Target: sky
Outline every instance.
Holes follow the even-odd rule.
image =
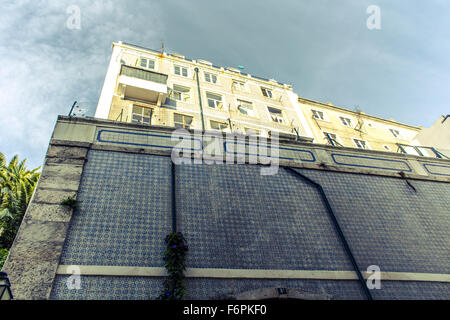
[[[119,40],[153,49],[160,49],[163,40],[166,51],[180,53],[191,59],[204,59],[225,67],[245,66],[244,72],[290,84],[299,96],[353,110],[358,108],[368,114],[416,126],[430,127],[440,115],[449,114],[450,88],[450,2],[446,0],[413,1],[409,0],[297,0],[293,1],[249,0],[132,1],[87,0],[83,1],[0,0],[0,150],[8,160],[15,154],[26,160],[29,169],[42,165],[58,115],[67,115],[74,100],[87,111],[88,116],[94,115],[111,54],[111,43]],[[379,8],[379,29],[368,29],[367,22],[373,18],[373,11],[366,12],[368,7],[374,5]],[[74,27],[74,8],[79,8],[79,29]]]

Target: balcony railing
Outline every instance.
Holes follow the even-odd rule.
[[[421,146],[417,146],[398,143],[397,144],[398,147],[397,152],[408,154],[408,149],[411,150],[415,150],[416,153],[420,156],[426,156],[428,155],[424,154],[425,150],[426,150],[430,151],[427,153],[430,153],[437,158],[444,159],[450,159],[450,158],[437,150],[433,147]]]
[[[130,66],[122,65],[120,74],[123,75],[136,78],[166,85],[168,76],[164,74],[158,73],[143,69],[135,67]]]

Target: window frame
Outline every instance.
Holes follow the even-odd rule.
[[[343,145],[340,138],[337,133],[335,133],[327,131],[322,131],[323,135],[324,138],[326,143],[328,144],[330,143],[327,138],[326,135],[327,134],[336,136],[334,140],[342,146],[343,146]],[[332,143],[331,145],[333,145]],[[334,146],[336,146],[335,144]]]
[[[262,93],[264,97],[271,99],[275,99],[274,98],[273,90],[269,88],[260,86],[261,90]],[[264,94],[265,91],[270,93],[270,96]]]
[[[278,124],[282,124],[285,125],[286,123],[285,117],[283,113],[283,110],[275,107],[269,106],[267,106],[267,110],[269,114],[269,118],[271,119],[271,122],[274,122]],[[279,110],[280,112],[278,117],[278,113],[274,114],[271,111],[270,113],[270,109]],[[273,117],[274,115],[278,118],[277,119],[281,118],[282,121],[275,121]]]
[[[353,119],[349,117],[343,116],[339,116],[339,118],[341,122],[341,124],[349,128],[353,128]],[[347,120],[349,121],[348,125],[347,123],[348,122],[343,120]]]
[[[219,121],[217,120],[209,119],[209,123],[211,130],[215,130],[223,132],[227,129],[229,128],[229,124],[226,122]],[[213,122],[219,124],[219,129],[213,128],[212,124]],[[221,128],[220,128],[220,125],[224,125],[227,127]]]
[[[192,125],[194,118],[193,116],[188,115],[174,112],[173,115],[173,120],[174,126],[175,128],[179,128],[190,129],[190,128]],[[181,122],[175,122],[175,116],[181,116],[182,118],[182,125],[181,127],[176,125],[176,124]],[[191,118],[190,124],[187,127],[186,124],[185,118]]]
[[[252,101],[245,100],[238,98],[236,98],[236,105],[240,115],[255,117],[254,104]],[[250,105],[251,107],[251,109],[244,108],[240,108],[243,104],[239,102],[245,102],[244,106],[245,105]],[[243,109],[247,111],[247,113],[246,114],[241,111],[241,109]]]
[[[262,131],[259,129],[252,128],[250,127],[245,127],[244,125],[243,130],[244,128],[244,133],[245,135],[254,136],[260,136]],[[248,130],[252,130],[255,131],[255,134],[252,134],[247,132]]]
[[[156,70],[156,61],[153,59],[144,57],[140,57],[139,62],[139,67],[153,70]],[[145,66],[142,66],[142,61],[145,60],[147,61]],[[153,67],[149,67],[149,63],[150,61],[153,62]]]
[[[189,78],[190,76],[190,68],[182,65],[180,64],[174,64],[173,67],[173,73],[178,76],[180,76],[185,78]],[[179,68],[180,70],[180,74],[176,73],[176,68]],[[186,71],[186,75],[183,74],[183,70],[181,69],[185,69]]]
[[[133,104],[131,110],[131,123],[134,123],[146,125],[151,125],[154,108],[149,107],[137,104]],[[149,116],[149,120],[148,124],[143,121],[144,117],[145,119],[145,115],[144,113],[147,108],[150,112]],[[142,109],[141,114],[135,113],[134,110],[135,107],[141,108]],[[134,116],[135,115],[141,117],[141,121],[134,121],[133,115]]]
[[[370,150],[371,148],[368,142],[364,140],[356,138],[352,138],[353,141],[357,148],[363,150]],[[361,141],[365,143],[366,147],[367,148],[360,148],[357,142],[357,141]]]
[[[241,92],[249,92],[247,86],[246,82],[244,81],[243,81],[232,79],[232,89]],[[242,89],[240,88],[236,88],[235,83],[242,85]]]
[[[400,130],[395,129],[391,128],[389,128],[390,133],[394,136],[394,138],[398,139],[402,139],[402,134],[401,136]],[[397,132],[396,134],[393,132]]]
[[[173,84],[172,87],[171,91],[172,91],[170,98],[172,98],[177,101],[179,101],[185,103],[191,103],[191,88],[176,84]],[[186,92],[182,91],[178,91],[174,88],[176,87],[185,89],[189,90]],[[180,99],[178,99],[175,97],[175,93],[179,93],[180,95]],[[186,101],[185,97],[188,97],[188,101]]]
[[[329,121],[327,116],[326,112],[321,110],[315,109],[310,109],[312,114],[312,118],[316,120],[325,121]],[[316,113],[314,112],[321,113],[323,114],[323,118],[316,118],[314,113]]]
[[[208,83],[215,84],[215,85],[219,84],[218,78],[219,79],[217,74],[206,71],[203,72],[204,77],[204,81]],[[211,81],[208,81],[206,77],[206,75],[209,75],[210,76],[210,80],[212,80],[214,76],[216,80],[215,82]]]
[[[223,108],[224,104],[223,95],[207,91],[205,92],[206,98],[206,99],[208,107],[212,108],[216,110]],[[208,93],[210,95],[220,96],[221,99],[219,103],[221,103],[221,107],[218,103],[214,103],[214,107],[210,106],[210,100],[215,101],[215,102],[219,100],[212,98],[208,97]]]

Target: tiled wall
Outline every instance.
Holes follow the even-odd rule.
[[[61,264],[100,265],[143,266],[162,266],[162,253],[164,249],[164,244],[162,240],[171,229],[170,200],[170,159],[163,157],[157,157],[114,152],[90,151],[83,174],[80,188],[77,198],[80,204],[73,216],[61,257]]]
[[[291,173],[282,169],[274,176],[261,176],[258,165],[177,165],[176,176],[178,229],[185,234],[190,246],[187,261],[188,267],[205,268],[333,270],[353,270],[317,190]],[[171,163],[169,157],[91,150],[85,167],[78,196],[80,207],[74,212],[60,264],[138,266],[161,267],[164,247],[163,237],[171,231]],[[297,169],[302,173],[322,184],[362,271],[372,264],[379,265],[382,271],[449,273],[449,223],[450,183],[411,180],[414,190],[403,179],[315,170]],[[267,287],[288,287],[329,294],[338,299],[364,299],[358,281],[222,279],[187,279],[187,298],[196,299],[219,298],[249,290]],[[146,299],[157,296],[162,288],[162,278],[83,276],[81,290],[67,290],[66,283],[67,276],[57,276],[52,291],[52,299]],[[446,283],[386,282],[374,294],[374,298],[450,298],[450,286]]]

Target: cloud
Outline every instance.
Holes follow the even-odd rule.
[[[450,94],[446,87],[450,80],[450,43],[449,4],[442,0],[429,1],[412,5],[410,1],[364,0],[350,0],[343,3],[332,0],[310,1],[220,1],[198,0],[186,2],[153,0],[149,1],[70,1],[18,0],[3,4],[0,13],[0,93],[0,150],[9,158],[15,153],[28,158],[31,166],[39,166],[42,162],[58,114],[67,114],[75,99],[93,116],[104,79],[111,52],[111,42],[121,40],[158,50],[163,39],[169,51],[179,52],[191,58],[202,58],[222,66],[245,65],[245,72],[291,84],[299,95],[344,107],[363,106],[366,113],[415,125],[430,126],[440,114],[447,113]],[[381,7],[382,30],[370,31],[366,28],[367,6],[375,3]],[[65,27],[69,15],[66,11],[70,5],[79,6],[81,14],[81,30],[72,30]]]
[[[129,11],[130,4],[113,1],[17,1],[3,6],[0,27],[3,39],[0,45],[0,90],[3,94],[0,101],[0,150],[9,158],[17,152],[21,158],[27,157],[30,168],[42,163],[56,119],[58,114],[67,114],[73,102],[77,99],[81,107],[88,109],[88,114],[93,116],[111,53],[110,49],[112,41],[125,40],[142,44],[152,44],[159,40],[161,25],[157,15],[158,9],[157,5],[149,3],[140,3],[133,6],[136,11]],[[81,13],[81,30],[67,29],[66,22],[70,15],[66,12],[68,5],[78,5]],[[147,12],[151,12],[153,18],[149,21]]]

